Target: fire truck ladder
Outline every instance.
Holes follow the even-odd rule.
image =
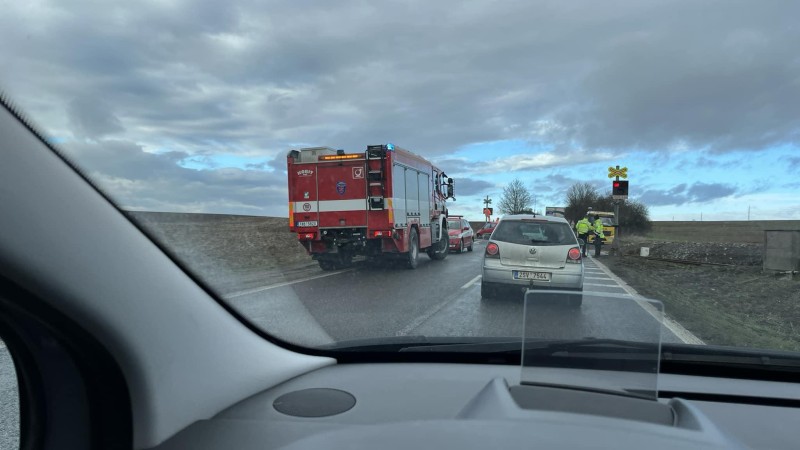
[[[370,210],[382,210],[385,208],[386,178],[384,171],[386,158],[386,150],[384,146],[369,146],[367,150],[368,189]]]

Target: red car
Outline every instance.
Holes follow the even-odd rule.
[[[479,239],[488,239],[494,230],[497,225],[497,222],[488,222],[479,230],[478,230],[476,234]]]
[[[469,251],[473,251],[474,233],[468,221],[462,217],[458,216],[448,216],[449,247],[451,251],[455,251],[462,253],[466,249]]]

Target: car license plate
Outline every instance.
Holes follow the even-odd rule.
[[[516,271],[515,271],[513,271],[512,275],[514,279],[526,280],[545,281],[550,281],[551,273],[543,272]]]
[[[318,225],[318,221],[301,221],[297,223],[297,226],[302,227],[315,227]]]

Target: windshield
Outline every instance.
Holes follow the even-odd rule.
[[[275,341],[310,348],[358,347],[360,342],[450,339],[473,342],[489,338],[522,341],[524,298],[529,290],[559,290],[568,294],[550,318],[555,328],[583,325],[581,339],[630,329],[641,313],[613,314],[582,293],[595,292],[661,301],[670,343],[737,348],[763,356],[776,349],[800,353],[800,62],[798,55],[800,5],[794,2],[544,2],[240,2],[42,2],[5,2],[0,17],[1,90],[53,146],[115,202],[119,209],[231,310]],[[449,235],[448,230],[491,229],[495,231]],[[594,211],[603,216],[604,231],[595,227]]]
[[[562,223],[535,222],[522,220],[503,220],[496,228],[492,235],[492,240],[512,243],[529,245],[533,244],[540,245],[573,245],[577,243],[575,235],[571,230],[568,224]]]

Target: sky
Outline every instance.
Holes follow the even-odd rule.
[[[324,146],[362,152],[368,145],[392,142],[428,158],[456,180],[456,199],[449,211],[479,220],[486,195],[497,205],[504,186],[517,177],[532,191],[536,209],[564,205],[564,193],[575,182],[589,182],[601,192],[609,191],[608,166],[628,167],[631,198],[647,204],[653,220],[800,219],[800,21],[800,3],[793,1],[556,1],[508,0],[503,2],[322,0],[193,2],[179,1],[4,1],[0,24],[0,87],[55,145],[125,209],[287,216],[286,152],[299,147]]]

